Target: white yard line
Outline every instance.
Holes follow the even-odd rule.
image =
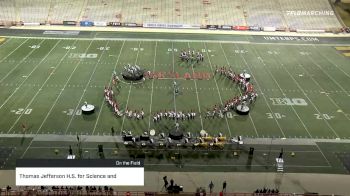
[[[106,50],[103,50],[100,55],[100,57],[99,57],[97,62],[96,62],[92,73],[91,74],[89,79],[85,86],[85,87],[81,96],[76,107],[75,107],[74,111],[77,111],[78,109],[81,105],[80,105],[83,98],[86,92],[95,73],[100,61],[102,58],[102,57]],[[76,115],[72,115],[68,124],[65,131],[65,134],[67,134],[68,129],[69,129],[72,122],[75,116]],[[108,46],[109,42],[108,40],[105,46],[106,47]]]
[[[324,92],[326,92],[326,90],[312,77],[310,77],[317,86]],[[327,96],[329,99],[334,105],[335,106],[340,109],[341,107],[329,96]],[[307,74],[310,75],[309,70],[308,72],[306,68],[305,70],[305,68],[302,64],[298,64],[301,68],[302,66],[302,70],[303,68]],[[342,112],[345,117],[349,120],[350,120],[350,118],[343,112]]]
[[[259,137],[259,135],[255,124],[250,114],[248,114],[249,117],[252,124],[257,137]],[[220,46],[222,50],[227,63],[227,64],[231,66],[226,55],[226,53],[223,48],[221,43],[220,42]],[[218,90],[220,97],[221,102],[223,105],[219,89]],[[215,81],[217,87],[218,89],[218,86],[216,80]],[[210,62],[210,64],[212,70],[212,66]],[[240,90],[241,92],[241,89]],[[226,120],[227,122],[227,119]]]
[[[347,92],[342,85],[339,84],[335,79],[322,69],[322,67],[316,62],[315,61],[313,58],[308,55],[308,57],[312,62],[312,64],[316,65],[326,76],[327,74],[328,79],[329,78],[341,89],[349,96],[350,96],[349,92],[348,94]]]
[[[91,135],[93,135],[95,132],[99,119],[103,109],[103,105],[105,102],[104,98],[103,97],[102,102],[100,106],[100,111],[99,111],[97,119],[94,126],[93,131]],[[117,60],[115,64],[113,72],[114,71],[115,71],[117,66],[119,62],[120,57],[122,53],[123,48],[125,43],[125,40],[124,40],[120,49],[119,54],[117,58]],[[109,82],[109,85],[111,85],[113,79],[112,76]]]
[[[1,63],[6,59],[12,54],[25,43],[30,39],[27,39],[23,42],[12,51],[1,60],[0,59],[0,63]],[[11,37],[9,40],[5,42],[5,44],[0,45],[0,49],[1,48],[8,43],[10,42],[8,41],[12,39]]]
[[[316,46],[314,45],[312,46],[316,49],[317,53],[318,53],[333,65],[342,72],[349,78],[350,78],[350,75],[347,73],[342,69],[335,63],[325,55],[321,52],[317,50]],[[341,55],[339,56],[343,56],[338,53],[337,51],[336,54]]]
[[[209,63],[210,67],[212,73],[214,73],[212,66],[212,65],[211,61],[210,56],[208,53],[207,46],[205,42],[204,41],[204,45]],[[223,105],[223,102],[221,94],[218,86],[217,81],[215,77],[215,76],[214,74],[213,78],[216,85],[217,93],[218,93],[221,104]],[[232,137],[232,134],[231,129],[228,123],[227,117],[225,114],[225,119],[228,131],[229,131],[230,137]],[[225,52],[224,54],[227,62],[228,63]],[[257,137],[258,135],[256,131]]]
[[[305,130],[312,139],[312,136],[302,119],[301,119],[299,115],[296,111],[294,107],[291,104],[291,107],[293,111],[301,123]],[[267,72],[274,81],[280,91],[284,97],[285,98],[287,98],[285,94],[279,84],[276,79],[269,70],[268,67],[266,70]],[[262,61],[262,63],[266,68],[266,65],[264,61],[259,55],[257,51],[256,51],[254,47],[253,50],[256,55],[256,56],[261,63]],[[250,67],[249,67],[247,63],[246,63],[249,70],[252,71]],[[245,62],[246,62],[244,58],[243,58]]]
[[[274,113],[269,103],[268,102],[266,97],[264,93],[262,93],[262,95],[267,106],[271,113]],[[285,138],[286,136],[282,128],[276,118],[274,118],[275,121],[283,136]],[[240,55],[241,59],[243,59],[243,60],[246,65],[246,66],[250,71],[251,73],[252,71],[248,65],[247,61],[245,59],[241,53]],[[261,89],[262,89],[257,79],[255,79],[255,81],[259,89],[262,91]]]
[[[148,130],[149,131],[151,126],[152,112],[153,96],[153,94],[154,90],[153,91],[154,83],[155,79],[152,79],[151,90],[150,105],[149,112],[150,110],[149,115]],[[153,74],[155,71],[156,63],[157,47],[158,42],[156,42],[155,47],[154,61],[153,66]]]
[[[26,56],[25,54],[25,57],[14,66],[0,81],[0,83],[4,81],[16,68],[30,56],[36,49],[32,49]],[[4,59],[2,60],[5,60],[8,56],[14,52],[28,40],[28,39],[25,41],[13,51]],[[44,41],[43,39],[38,45],[41,45]]]
[[[82,58],[81,58],[74,68],[66,82],[63,86],[63,87],[60,91],[60,92],[56,98],[49,111],[42,122],[36,133],[37,134],[38,134],[40,130],[41,130],[47,119],[51,113],[53,109],[57,103],[63,92],[67,86],[67,85],[75,72],[79,65],[81,64]],[[85,52],[86,53],[90,47],[93,41],[92,39],[90,42],[90,43],[86,49]],[[70,48],[69,50],[71,50]]]
[[[49,80],[51,78],[52,74],[51,73],[40,87],[39,89],[29,102],[25,108],[24,111],[26,111],[30,106],[37,96],[42,90],[42,89],[46,84]],[[69,49],[56,65],[56,67],[51,71],[55,71],[58,67],[59,68],[62,62],[65,58],[67,55],[69,51]],[[12,130],[18,122],[23,115],[24,113],[25,112],[21,113],[17,119],[13,124],[8,131],[8,133],[12,131]],[[61,41],[58,41],[54,47],[55,48],[58,44]]]
[[[199,101],[199,97],[198,93],[199,94],[198,92],[196,80],[193,80],[195,85],[196,95],[197,101],[199,112],[199,116],[201,123],[201,127],[203,131],[204,129],[202,117],[201,109]],[[194,67],[192,63],[191,62],[192,73],[194,76]],[[188,46],[190,49],[190,45],[188,41]]]
[[[37,68],[38,68],[40,64],[41,65],[42,61],[43,63],[44,61],[54,49],[60,41],[58,41],[55,45],[46,55],[33,69],[27,76],[16,88],[6,100],[4,101],[0,107],[0,109],[5,105],[20,88]],[[40,45],[42,43],[41,41]],[[31,54],[32,52],[32,51],[30,52]],[[32,50],[34,51],[35,49]],[[12,69],[11,72],[13,71]]]
[[[172,70],[174,74],[175,70],[175,64],[174,49],[174,45],[172,41]],[[172,88],[173,94],[174,105],[174,109],[175,113],[177,112],[176,99],[176,95],[175,90],[176,89]],[[172,78],[174,84],[175,81],[175,78]],[[175,122],[177,122],[177,120],[175,117]]]
[[[132,81],[130,84],[130,85],[128,93],[127,101],[125,106],[124,111],[127,109],[130,97],[132,87],[133,83]],[[125,119],[126,115],[124,115],[122,121],[122,123],[120,131],[120,135],[122,135],[122,132],[124,127]],[[137,52],[136,59],[134,64],[137,64],[138,59],[140,50],[140,48]],[[139,49],[141,45],[141,41],[139,41],[139,45],[138,47]]]
[[[304,90],[293,76],[284,65],[282,62],[281,64],[277,58],[275,58],[276,62],[280,64],[284,69],[287,74],[288,72],[288,74],[292,79],[297,86],[301,91],[303,94],[309,101],[316,111],[317,113],[321,114],[321,113],[317,107],[307,95],[305,91]],[[333,128],[328,122],[327,120],[323,118],[323,119],[326,124],[332,131],[337,138],[339,138],[339,136]]]

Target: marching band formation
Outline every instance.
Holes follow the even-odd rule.
[[[225,105],[214,106],[213,109],[207,111],[205,118],[213,118],[218,117],[223,118],[223,117],[228,111],[232,110],[236,110],[238,105],[242,105],[252,104],[256,99],[258,95],[254,90],[253,85],[248,81],[244,78],[243,79],[240,75],[233,72],[231,68],[222,67],[218,68],[216,67],[215,71],[215,75],[220,74],[220,76],[226,77],[227,78],[233,82],[233,83],[238,85],[241,90],[242,94],[241,96],[236,96],[231,99],[227,100],[224,104]]]
[[[128,109],[130,108],[126,108],[125,112],[121,112],[123,111],[119,110],[119,106],[118,102],[114,99],[114,92],[112,89],[112,87],[105,87],[104,92],[105,99],[108,104],[112,107],[112,109],[117,117],[121,117],[124,115],[131,119],[133,118],[134,119],[139,120],[144,118],[144,114],[143,107],[140,111],[134,110],[135,111]]]
[[[190,62],[198,62],[196,63],[202,62],[204,61],[204,57],[203,53],[202,53],[199,51],[195,52],[195,50],[187,50],[189,51],[182,50],[182,53],[181,51],[180,57],[181,61],[186,61],[187,63]]]
[[[196,115],[196,113],[192,110],[187,112],[177,111],[178,112],[170,110],[168,111],[164,110],[164,112],[161,111],[154,114],[153,117],[153,122],[156,123],[165,118],[166,119],[179,121],[180,120],[191,120],[195,119]]]
[[[214,118],[216,117],[223,118],[226,113],[233,110],[237,110],[238,105],[248,105],[254,103],[258,95],[254,90],[253,85],[241,75],[236,73],[229,67],[221,66],[223,67],[216,67],[214,75],[219,75],[228,79],[234,84],[236,84],[240,88],[241,94],[240,96],[236,96],[230,99],[225,101],[224,104],[214,105],[214,108],[206,110],[205,118]],[[111,87],[105,87],[104,92],[104,96],[106,101],[112,108],[114,112],[117,117],[121,117],[124,115],[130,119],[135,119],[139,120],[144,118],[144,112],[142,108],[140,111],[134,110],[134,111],[127,108],[123,113],[119,108],[119,104],[114,98],[114,93]],[[182,120],[190,120],[195,119],[197,113],[192,110],[185,112],[181,111],[165,110],[164,111],[160,111],[153,114],[153,122],[156,123],[163,119],[175,120],[177,121]],[[181,61],[192,62],[203,62],[204,56],[201,52],[197,52],[189,50],[188,51],[182,50],[180,57]],[[133,66],[129,65],[124,67],[128,72],[132,72],[140,70],[137,65]],[[115,71],[114,71],[112,75],[112,81],[113,85],[119,84],[120,80]],[[174,87],[174,92],[178,94],[178,86],[175,80],[173,83]],[[246,75],[244,71],[243,76]]]

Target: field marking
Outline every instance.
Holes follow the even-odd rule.
[[[347,95],[350,96],[349,92],[348,94],[347,92],[343,87],[343,86],[338,83],[335,79],[322,69],[322,67],[316,62],[315,62],[314,58],[309,55],[308,54],[308,58],[312,61],[312,64],[316,65],[319,69],[320,70],[326,75],[327,75],[327,77],[331,79],[337,86],[345,92],[346,92]]]
[[[95,123],[92,133],[92,135],[94,134],[99,120],[101,114],[103,109],[103,106],[105,102],[104,98],[103,97],[102,102],[100,106],[100,110],[98,114],[98,116]],[[120,49],[119,54],[117,58],[117,60],[115,64],[113,72],[114,71],[115,73],[116,69],[117,65],[118,65],[121,54],[125,43],[125,40],[124,40]],[[109,82],[109,86],[111,85],[113,78],[113,76],[112,76]]]
[[[205,42],[204,41],[204,45],[206,52],[210,67],[212,73],[214,73],[212,66],[211,59],[210,60],[210,55],[208,53],[207,46]],[[218,93],[221,104],[223,105],[222,97],[218,86],[217,81],[215,77],[213,77],[216,87],[217,93]],[[224,114],[226,123],[230,136],[231,138],[232,136],[232,134],[231,129],[228,123],[227,116],[225,115]],[[226,56],[225,53],[224,55]]]
[[[325,91],[325,89],[318,83],[320,82],[318,82],[312,77],[310,77],[319,88],[323,90],[322,91],[326,92]],[[330,96],[327,96],[334,105],[340,109],[342,108],[337,104],[336,103]],[[305,68],[302,64],[299,63],[298,65],[300,65],[305,71],[309,76],[310,74]],[[345,117],[349,120],[350,120],[349,116],[348,116],[343,112],[342,112]]]
[[[313,46],[317,52],[318,53],[323,57],[329,62],[342,72],[349,78],[350,78],[350,75],[347,73],[342,69],[335,63],[325,55],[321,52],[319,51],[315,45],[313,45]],[[341,55],[337,52],[334,52],[337,54],[344,57],[345,56]]]
[[[129,85],[130,85],[128,93],[127,101],[125,107],[124,112],[128,107],[128,105],[130,97],[132,87],[133,83],[132,81]],[[126,115],[124,115],[122,120],[122,124],[120,130],[120,135],[122,135],[122,132],[124,127],[125,119]],[[141,50],[137,50],[137,52],[136,59],[134,64],[136,65],[137,63],[140,51]],[[138,47],[139,49],[141,45],[141,41],[139,41],[139,45]]]
[[[24,43],[25,43],[30,39],[27,39],[23,42],[12,51],[2,59],[1,58],[0,63],[4,62],[8,57],[16,51],[17,51],[17,49],[21,47]],[[1,48],[9,42],[10,41],[6,41],[5,44],[0,45],[0,49]]]
[[[96,38],[98,37],[90,38],[73,38],[65,37],[67,38],[49,37],[43,37],[21,36],[2,36],[5,37],[9,38],[26,39],[48,39],[52,40],[56,39],[71,40],[88,40],[86,41],[94,40],[99,41],[97,40],[112,41],[122,41],[126,40],[133,41],[146,41],[155,42],[153,41],[162,42],[170,42],[175,40],[177,42],[190,42],[195,43],[195,42],[199,43],[203,42],[212,43],[227,43],[234,44],[232,43],[239,44],[246,44],[267,45],[283,45],[310,46],[315,45],[315,43],[285,43],[261,42],[243,41],[235,40],[237,41],[217,40],[201,40],[173,39],[167,39],[141,38],[141,36],[138,38],[130,38],[126,37],[118,38]],[[319,43],[316,45],[321,46],[349,46],[349,44],[341,44],[337,43],[333,44]]]
[[[36,49],[32,49],[23,59],[16,64],[17,65],[13,67],[0,81],[0,83],[4,81],[13,71],[27,59],[35,50]],[[19,46],[13,51],[9,54],[11,54],[17,50],[19,48],[26,42],[28,41],[28,39],[26,40]],[[41,45],[44,41],[45,40],[41,40],[37,45]],[[5,60],[4,58],[2,61]],[[9,55],[6,57],[7,58]]]
[[[199,97],[198,93],[197,84],[196,80],[193,80],[195,85],[196,95],[197,101],[199,112],[199,116],[201,123],[201,127],[203,131],[204,129],[203,122],[201,113],[201,109],[199,101]],[[194,73],[194,67],[192,62],[191,65],[192,73],[194,76],[195,71]],[[190,49],[190,45],[188,41],[188,46]]]
[[[154,83],[155,79],[152,80],[151,88],[152,90],[151,89],[150,105],[150,110],[149,108],[150,112],[148,126],[148,131],[150,131],[151,124],[152,112],[153,95],[154,89],[153,91]],[[153,66],[153,73],[155,72],[156,62],[157,48],[158,42],[156,42],[155,47],[154,61]]]
[[[52,48],[33,69],[25,78],[20,84],[2,104],[0,107],[0,110],[12,97],[20,88],[31,75],[41,64],[49,55],[57,45],[60,41],[59,41],[57,42],[56,43],[54,47],[52,47]],[[34,49],[29,53],[31,53],[36,49]],[[40,42],[40,45],[42,42],[44,41]],[[1,83],[2,81],[2,80],[0,81]],[[26,58],[29,56],[25,57]],[[13,71],[12,69],[11,72]]]
[[[316,142],[315,145],[317,147],[319,151],[327,162],[329,166],[331,166],[330,162],[326,157]]]
[[[303,94],[309,101],[316,111],[317,113],[321,114],[321,113],[317,107],[307,95],[303,89],[297,81],[284,65],[284,64],[279,62],[278,59],[278,57],[274,58],[277,63],[281,65],[284,69],[285,72],[290,76],[293,81],[301,91]],[[338,138],[339,138],[339,136],[333,128],[328,122],[327,120],[323,118],[323,120],[326,124],[332,131],[334,135]]]
[[[285,67],[285,70],[293,80],[294,82],[302,92],[304,95],[309,101],[318,113],[321,114],[321,113],[314,103],[312,101],[307,95],[300,85],[287,69]],[[328,122],[327,120],[323,118],[323,120],[332,131],[335,135],[338,139],[339,137],[339,136],[333,128]],[[283,66],[284,68],[284,64],[280,64]]]
[[[102,58],[102,57],[106,50],[103,50],[100,55],[99,59],[98,60],[95,64],[93,71],[90,76],[88,82],[87,82],[85,87],[80,98],[76,107],[75,107],[74,111],[78,111],[77,110],[79,107],[87,89],[88,88],[91,81],[95,73],[100,61]],[[73,120],[76,115],[72,115],[68,124],[65,131],[65,134],[67,134],[68,128],[69,130],[71,124]],[[109,41],[107,41],[105,47],[107,47],[109,43]]]
[[[269,103],[268,102],[266,97],[264,93],[261,93],[265,101],[265,102],[271,113],[274,113]],[[250,71],[252,74],[252,70],[248,65],[248,64],[246,60],[243,56],[241,52],[239,55],[244,62],[244,63],[246,66]],[[286,136],[282,128],[276,118],[274,118],[277,125],[281,132],[283,137],[285,138]],[[255,81],[257,85],[261,92],[261,87],[257,79],[255,79]],[[240,49],[234,44],[233,43],[234,49]]]
[[[309,130],[298,114],[293,106],[294,105],[290,105],[295,114],[298,118],[305,130],[312,139],[312,136]],[[267,71],[267,72],[274,81],[277,86],[284,97],[285,98],[287,98],[279,84],[276,79],[273,75],[269,70],[270,69],[266,69]],[[259,54],[255,49],[254,47],[252,48],[254,52],[255,53],[258,60],[266,67],[266,63],[264,61],[259,55]]]
[[[255,124],[251,116],[251,114],[248,114],[248,115],[253,126],[255,132],[257,136],[258,138],[259,136],[259,135]],[[223,48],[221,43],[220,42],[220,47],[223,52],[226,62],[229,66],[231,66],[226,55],[226,53]],[[238,86],[239,90],[240,93],[241,91],[241,90]],[[221,95],[220,98],[221,100]],[[219,92],[219,89],[218,90]]]
[[[49,75],[46,79],[42,84],[39,89],[32,98],[24,109],[25,110],[27,110],[30,106],[37,96],[41,91],[42,89],[49,80],[51,78],[52,74],[49,74]],[[54,71],[59,68],[63,61],[67,55],[69,51],[69,49],[61,58],[59,62],[57,64],[56,62],[56,66],[53,70],[52,68],[51,71]],[[8,133],[12,131],[12,130],[18,122],[23,115],[24,113],[25,112],[21,113],[17,119],[13,124],[8,131]],[[56,47],[61,41],[61,40],[57,42],[53,48],[57,48]],[[51,52],[54,50],[49,51]]]
[[[66,82],[63,86],[63,87],[60,91],[60,92],[56,98],[49,111],[42,122],[40,126],[35,134],[37,135],[42,128],[52,111],[53,109],[56,105],[58,101],[70,80],[73,75],[80,64],[81,64],[82,58],[80,58],[78,64],[77,62],[75,67],[76,68],[74,68]],[[85,54],[91,46],[92,42],[94,41],[92,40],[91,40],[87,48],[86,47]],[[70,48],[69,51],[71,50]]]
[[[173,88],[173,92],[174,108],[176,114],[177,111],[176,100],[176,96],[174,87],[171,88]],[[172,71],[175,72],[175,59],[174,52],[172,52]],[[172,45],[172,51],[174,48],[174,43],[172,42],[171,41]],[[175,78],[172,79],[174,84],[175,81]],[[177,122],[177,118],[175,118],[175,123]]]

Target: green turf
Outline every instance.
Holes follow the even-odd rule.
[[[149,119],[150,114],[164,109],[191,110],[204,112],[208,108],[239,94],[237,87],[225,78],[216,75],[209,80],[179,80],[180,94],[174,98],[172,91],[172,80],[147,80],[142,84],[121,84],[120,91],[116,96],[121,107],[136,110],[143,108],[146,114],[144,120],[139,121],[115,117],[103,99],[103,89],[110,81],[112,71],[116,68],[118,74],[126,63],[137,64],[148,70],[169,72],[174,70],[181,75],[194,72],[208,72],[212,74],[216,66],[229,66],[238,73],[246,70],[254,76],[252,82],[259,95],[258,99],[248,117],[237,116],[232,118],[211,120],[197,118],[193,121],[182,123],[188,131],[197,132],[203,128],[213,134],[222,132],[227,136],[242,135],[248,137],[350,138],[347,126],[349,122],[350,71],[349,58],[343,56],[331,46],[255,44],[210,43],[194,42],[87,40],[27,39],[11,38],[2,43],[0,53],[0,129],[1,133],[22,133],[22,124],[27,125],[27,133],[39,133],[103,135],[109,134],[112,126],[119,132],[123,130],[133,130],[136,134],[153,128],[159,131],[174,126],[170,120],[155,124]],[[178,61],[179,50],[190,48],[211,52],[205,52],[205,62],[192,67]],[[274,105],[270,98],[300,98],[306,101],[307,106]],[[70,111],[77,112],[85,100],[97,107],[95,114],[90,116],[68,115]],[[97,58],[71,58],[73,53],[97,54]],[[100,47],[108,47],[109,51],[99,50]],[[36,50],[29,47],[35,45],[41,45]],[[68,51],[64,46],[76,46]],[[168,49],[177,49],[177,52],[169,52]],[[267,113],[273,113],[271,119]],[[20,110],[26,111],[31,114],[24,113]]]

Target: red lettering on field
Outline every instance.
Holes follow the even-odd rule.
[[[184,74],[184,78],[187,79],[191,79],[191,75],[187,72]]]

